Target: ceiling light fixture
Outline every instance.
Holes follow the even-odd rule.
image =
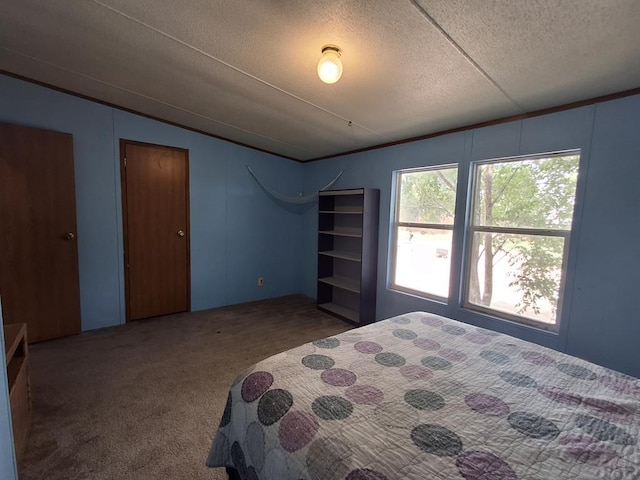
[[[319,78],[325,83],[330,84],[336,83],[341,77],[343,70],[343,66],[341,60],[340,61],[341,52],[339,48],[331,45],[327,45],[322,48],[322,57],[318,63],[317,70]]]

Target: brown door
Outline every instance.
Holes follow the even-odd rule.
[[[190,294],[188,156],[188,150],[121,140],[121,158],[125,262],[126,308],[128,321],[178,312],[188,311],[190,307]]]
[[[0,123],[0,289],[5,323],[27,323],[29,342],[36,342],[81,332],[74,179],[73,140],[70,134]]]

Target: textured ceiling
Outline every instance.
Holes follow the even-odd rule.
[[[312,159],[560,105],[640,87],[640,0],[302,0],[296,1],[274,0],[6,0],[0,3],[0,69],[8,72],[298,160]],[[316,65],[324,44],[337,44],[343,51],[344,75],[334,86],[321,83],[316,74]]]

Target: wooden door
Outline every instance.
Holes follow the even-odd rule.
[[[122,179],[126,298],[127,321],[190,310],[189,200],[188,181],[188,150],[121,140],[121,165]]]
[[[35,342],[78,333],[81,329],[80,312],[74,177],[73,140],[70,134],[0,123],[0,290],[3,300],[4,323],[27,323],[29,342]]]

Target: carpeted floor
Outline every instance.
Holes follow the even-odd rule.
[[[20,480],[136,479],[227,479],[223,469],[208,469],[203,465],[225,404],[228,388],[236,375],[257,361],[300,344],[349,330],[350,325],[318,311],[310,300],[300,295],[198,312],[156,318],[30,346],[31,376],[34,414],[30,438],[20,469]]]

